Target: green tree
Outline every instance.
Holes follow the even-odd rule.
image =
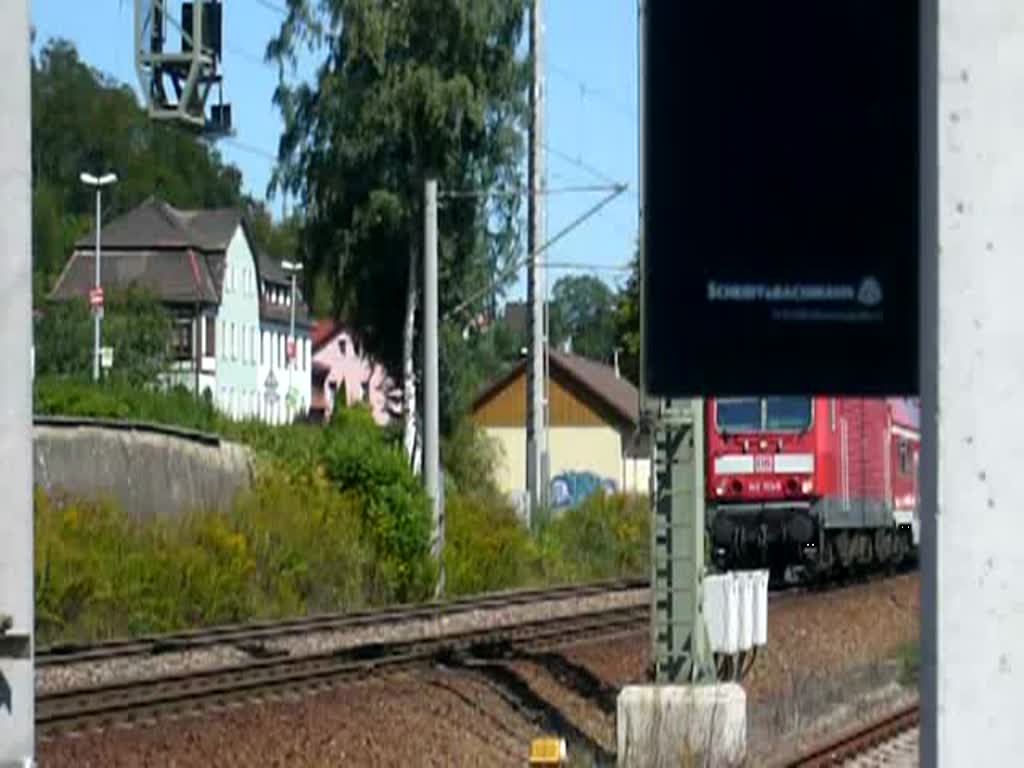
[[[153,383],[159,374],[166,371],[169,363],[172,328],[172,318],[154,298],[137,292],[108,295],[103,325],[103,345],[114,349],[114,361],[109,377],[136,387]],[[36,321],[35,334],[36,376],[52,376],[89,377],[92,371],[93,333],[92,315],[84,298],[73,301],[47,304]]]
[[[525,13],[525,0],[318,0],[288,0],[288,15],[266,53],[285,69],[307,45],[324,58],[313,83],[291,84],[283,77],[275,96],[285,124],[273,186],[287,188],[306,211],[301,244],[312,285],[329,285],[334,311],[362,330],[368,350],[406,382],[406,404],[414,402],[412,359],[416,294],[412,277],[420,267],[423,183],[428,174],[437,177],[442,190],[480,193],[444,197],[440,210],[440,305],[443,315],[460,306],[455,325],[464,325],[491,307],[496,277],[514,255],[519,245],[519,196],[490,193],[518,185],[528,76],[527,63],[517,54]]]
[[[588,275],[561,277],[553,286],[550,308],[549,329],[551,345],[558,346],[569,340],[575,354],[601,361],[610,361],[614,355],[615,341],[614,294],[607,284],[598,278]]]
[[[38,305],[67,261],[74,243],[93,226],[94,193],[79,182],[79,173],[115,171],[120,181],[104,192],[104,218],[115,216],[135,206],[154,193],[182,208],[231,206],[241,204],[241,175],[238,169],[223,162],[218,152],[175,126],[152,121],[138,103],[132,89],[97,72],[81,60],[72,42],[57,39],[48,41],[32,64],[32,135],[34,274],[35,298]]]
[[[630,272],[626,282],[617,293],[615,311],[615,326],[616,346],[620,351],[620,369],[625,377],[635,383],[639,383],[640,337],[640,290],[639,251],[636,250],[630,264]]]

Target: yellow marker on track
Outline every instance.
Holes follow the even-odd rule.
[[[531,742],[530,753],[530,766],[561,766],[566,758],[566,744],[564,739],[550,737],[536,739]]]

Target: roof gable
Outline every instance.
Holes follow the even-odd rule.
[[[602,406],[618,421],[633,426],[637,425],[639,420],[639,393],[635,386],[617,374],[611,367],[589,359],[552,350],[548,351],[552,377],[560,374]],[[504,374],[487,386],[474,402],[473,411],[478,410],[512,383],[525,372],[527,362],[524,358]]]

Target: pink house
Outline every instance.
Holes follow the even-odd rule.
[[[361,402],[368,404],[378,424],[384,425],[400,411],[400,393],[382,366],[373,362],[365,355],[357,336],[339,323],[332,321],[316,321],[312,334],[312,378],[311,417],[328,421],[339,396],[349,405]]]

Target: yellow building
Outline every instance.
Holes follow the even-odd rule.
[[[650,470],[649,448],[637,438],[639,398],[637,389],[609,366],[584,358],[551,350],[549,354],[549,421],[548,436],[550,477],[554,479],[565,472],[589,472],[611,481],[621,491],[647,493]],[[495,478],[504,492],[517,495],[526,489],[526,362],[525,358],[480,394],[473,406],[474,421],[494,440],[502,454]]]

